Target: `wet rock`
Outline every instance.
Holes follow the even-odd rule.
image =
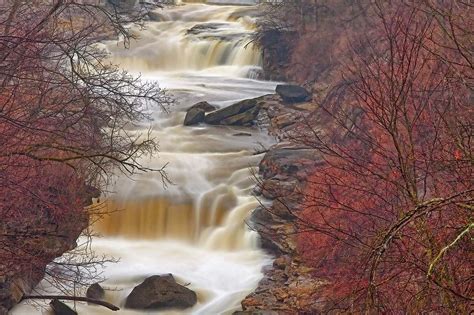
[[[252,125],[258,116],[259,110],[258,106],[244,112],[227,118],[220,121],[220,124],[225,125],[234,125],[245,126]]]
[[[321,156],[317,149],[301,146],[297,146],[287,143],[280,143],[270,149],[263,159],[260,164],[260,173],[266,178],[270,178],[276,176],[277,174],[282,175],[290,175],[295,178],[304,177],[308,169],[322,163]]]
[[[23,296],[23,289],[21,284],[21,279],[11,279],[2,275],[0,278],[0,307],[4,307],[5,309],[9,309],[19,302]]]
[[[194,26],[186,31],[186,34],[190,34],[195,35],[205,32],[213,31],[228,25],[227,23],[201,23],[203,24],[198,24]]]
[[[301,111],[314,112],[318,108],[317,104],[310,102],[306,102],[304,103],[300,103],[292,105],[294,109]]]
[[[207,113],[208,112],[214,111],[218,108],[216,106],[212,105],[205,101],[204,101],[197,103],[192,106],[188,109],[188,111],[192,109],[200,109]]]
[[[276,127],[280,129],[284,129],[284,128],[294,124],[297,122],[295,115],[292,113],[288,113],[275,117],[275,119],[273,121]]]
[[[273,265],[274,268],[284,270],[289,266],[291,262],[291,258],[287,255],[283,255],[274,260]]]
[[[246,75],[246,77],[251,79],[258,80],[263,80],[265,75],[264,71],[259,67],[254,67],[249,69]]]
[[[262,247],[276,257],[272,266],[268,266],[262,270],[265,276],[260,282],[257,289],[243,300],[241,304],[244,312],[236,314],[258,314],[264,310],[271,310],[279,315],[296,314],[320,314],[317,303],[318,293],[323,282],[314,278],[314,269],[306,266],[297,248],[298,227],[296,218],[303,207],[301,194],[310,169],[323,163],[319,151],[298,141],[304,133],[299,132],[299,128],[307,128],[304,118],[318,108],[316,104],[305,102],[289,104],[282,101],[282,96],[274,95],[267,98],[264,104],[260,104],[261,111],[260,115],[269,120],[268,131],[281,142],[269,148],[259,167],[261,180],[255,193],[273,201],[270,205],[266,203],[253,211],[248,221],[251,227],[260,234]]]
[[[292,199],[297,199],[290,196],[289,196],[285,198],[279,198],[273,201],[273,202],[272,206],[270,210],[273,215],[282,220],[288,221],[293,220],[296,218],[295,213],[298,212],[297,203]]]
[[[221,109],[217,110],[206,115],[205,120],[206,123],[211,124],[239,125],[243,124],[250,123],[256,118],[258,114],[258,110],[257,105],[260,98],[255,98],[241,101],[237,103]]]
[[[193,108],[189,110],[188,110],[184,120],[184,125],[186,126],[190,126],[198,124],[204,121],[205,119],[205,114],[204,110],[197,108]]]
[[[241,137],[243,136],[248,137],[252,136],[252,134],[244,132],[241,132],[233,134],[233,136]]]
[[[262,183],[261,188],[261,193],[265,198],[270,199],[280,198],[285,196],[289,196],[293,194],[297,185],[297,180],[281,175],[277,175],[272,178],[266,180]]]
[[[99,283],[94,283],[96,284],[93,284],[87,289],[86,294],[87,297],[93,299],[100,300],[104,298],[105,294],[105,290],[101,287]]]
[[[126,300],[125,307],[133,309],[157,309],[173,307],[178,308],[186,308],[191,307],[197,303],[197,296],[195,292],[177,283],[172,275],[168,274],[169,275],[157,275],[149,277],[141,284],[135,287]]]
[[[311,94],[304,88],[300,86],[294,85],[279,85],[276,87],[276,91],[285,102],[292,103],[303,102],[307,101],[311,99]]]
[[[67,305],[57,299],[55,299],[50,302],[50,304],[51,306],[55,315],[77,315],[77,312],[72,309]]]
[[[230,41],[238,39],[246,36],[246,33],[237,31],[233,33],[227,32],[223,33],[222,28],[228,27],[229,23],[214,23],[204,23],[198,24],[187,30],[186,34],[200,39],[211,39],[223,41]]]

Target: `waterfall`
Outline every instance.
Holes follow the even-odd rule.
[[[254,30],[254,18],[240,14],[243,8],[235,7],[230,10],[228,6],[218,7],[192,4],[178,7],[173,10],[164,10],[158,9],[151,14],[153,22],[148,23],[145,30],[138,30],[136,34],[141,40],[132,43],[130,48],[135,53],[121,49],[121,43],[107,46],[113,55],[113,61],[132,71],[141,71],[145,72],[164,71],[202,70],[217,67],[224,67],[238,71],[244,68],[257,67],[261,65],[261,53],[252,42],[252,37]],[[193,11],[188,9],[193,6]]]
[[[230,314],[239,309],[240,301],[254,289],[262,276],[261,269],[270,259],[258,246],[258,235],[248,228],[246,219],[259,202],[251,195],[255,183],[253,176],[263,155],[253,153],[261,147],[271,145],[274,140],[256,128],[199,125],[194,127],[183,126],[186,109],[197,102],[206,101],[219,108],[227,106],[240,100],[273,93],[276,83],[253,80],[254,74],[261,70],[261,53],[251,42],[259,10],[255,7],[210,5],[199,2],[155,10],[144,28],[131,30],[140,38],[125,49],[120,42],[106,42],[102,46],[111,53],[111,61],[132,73],[159,84],[177,99],[169,114],[158,110],[152,112],[151,136],[159,140],[160,150],[158,156],[142,158],[141,162],[146,167],[158,169],[167,164],[166,171],[173,184],[164,188],[159,174],[150,172],[129,177],[120,175],[112,188],[113,193],[105,196],[107,207],[115,212],[97,222],[92,228],[104,236],[93,240],[92,245],[97,254],[120,258],[120,262],[107,264],[101,270],[106,280],[102,286],[113,290],[107,291],[106,300],[122,307],[127,296],[146,276],[171,272],[180,283],[189,283],[189,288],[198,293],[198,304],[187,310],[147,311],[147,314]],[[78,314],[109,314],[102,307],[77,303]],[[14,310],[13,315],[40,314],[32,306],[23,303]],[[144,121],[143,126],[132,126],[130,132],[148,130],[148,123]],[[146,314],[139,311],[121,309],[120,314]],[[41,292],[49,289],[47,283],[42,283],[37,290]],[[244,131],[246,136],[236,136]]]

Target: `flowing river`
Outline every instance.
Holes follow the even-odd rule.
[[[251,211],[259,205],[252,195],[254,184],[253,174],[263,156],[255,153],[262,146],[268,146],[274,141],[263,132],[255,128],[212,126],[183,127],[186,108],[200,101],[207,101],[219,109],[243,99],[274,93],[275,83],[256,80],[256,75],[260,72],[261,53],[250,44],[257,8],[248,6],[210,5],[199,3],[187,3],[154,11],[153,20],[146,23],[146,29],[136,31],[140,38],[127,50],[116,43],[106,44],[115,62],[131,73],[140,74],[144,79],[156,81],[176,98],[176,104],[166,113],[158,109],[153,113],[152,132],[161,145],[159,155],[143,162],[149,167],[160,168],[164,165],[173,184],[164,189],[159,173],[149,173],[117,180],[111,202],[120,210],[98,224],[96,228],[104,237],[94,239],[93,248],[98,254],[121,258],[118,263],[107,264],[103,271],[105,281],[102,286],[107,289],[106,300],[122,307],[118,314],[230,314],[240,308],[240,301],[254,289],[262,276],[261,269],[270,260],[259,248],[257,234],[247,228],[246,219]],[[125,299],[134,287],[150,275],[172,273],[179,283],[187,285],[198,294],[198,303],[192,308],[184,310],[150,311],[142,312],[123,309]],[[102,307],[80,304],[76,305],[79,314],[117,314]],[[12,314],[39,314],[47,312],[30,304],[20,304]],[[150,122],[144,122],[140,129],[147,130]]]

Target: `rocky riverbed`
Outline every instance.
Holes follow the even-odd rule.
[[[205,114],[205,103],[197,104],[189,109],[185,124],[189,125],[208,122],[207,123],[227,125],[255,125],[266,130],[278,139],[278,143],[269,148],[259,166],[259,182],[254,191],[263,205],[255,209],[248,220],[250,226],[260,234],[263,248],[275,257],[272,265],[264,267],[264,276],[256,290],[242,301],[243,310],[234,314],[291,314],[316,311],[317,291],[322,282],[310,276],[315,269],[306,266],[298,251],[296,240],[298,234],[297,219],[308,168],[313,167],[318,161],[318,152],[313,148],[297,144],[296,138],[302,134],[298,131],[307,123],[309,115],[314,115],[318,105],[311,101],[309,94],[302,87],[282,85],[277,87],[277,93],[242,101],[225,108]],[[197,108],[201,108],[199,119],[195,118]]]
[[[262,108],[260,120],[270,133],[277,137],[279,142],[270,148],[261,162],[259,168],[260,181],[255,192],[263,199],[272,201],[270,206],[261,206],[253,212],[250,220],[253,228],[260,233],[263,248],[276,256],[273,264],[265,268],[264,277],[260,282],[256,290],[242,301],[243,312],[238,314],[293,314],[312,311],[317,298],[316,294],[321,282],[311,276],[313,269],[305,265],[298,251],[296,242],[297,232],[297,215],[302,199],[301,192],[304,188],[307,167],[313,167],[318,160],[318,154],[315,149],[295,144],[294,138],[299,135],[298,130],[306,122],[306,118],[317,110],[317,105],[310,101],[304,100],[290,103],[277,94],[266,96]]]

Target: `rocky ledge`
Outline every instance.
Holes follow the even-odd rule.
[[[315,305],[318,290],[322,282],[312,277],[313,269],[305,265],[298,251],[296,239],[298,234],[297,219],[308,168],[315,166],[320,160],[316,149],[295,143],[302,143],[298,139],[307,128],[308,117],[316,112],[317,106],[311,99],[311,94],[303,88],[295,85],[279,85],[276,89],[276,94],[267,95],[253,99],[244,100],[222,109],[213,109],[206,103],[199,103],[189,108],[184,123],[188,126],[204,123],[218,125],[231,125],[250,126],[255,125],[266,130],[278,139],[278,143],[269,149],[259,165],[260,180],[254,192],[260,199],[272,201],[270,207],[262,206],[254,210],[249,220],[250,226],[260,234],[263,248],[276,257],[273,265],[265,267],[264,276],[256,290],[242,301],[243,311],[234,312],[235,315],[278,315],[282,314],[317,313]]]
[[[0,260],[0,315],[6,315],[10,309],[22,300],[25,295],[29,294],[45,275],[47,265],[56,258],[73,249],[77,246],[76,240],[88,224],[88,219],[85,211],[76,215],[73,220],[53,221],[49,218],[39,218],[33,222],[18,222],[0,221],[0,259],[6,256],[6,261]],[[83,206],[91,205],[91,198],[96,198],[101,194],[97,189],[89,187],[86,194],[83,198]]]
[[[278,143],[269,149],[259,165],[260,180],[254,192],[260,199],[272,201],[270,207],[262,206],[254,210],[249,219],[249,225],[260,234],[263,248],[275,257],[273,265],[265,267],[264,276],[256,290],[242,301],[242,310],[234,313],[236,315],[252,315],[311,314],[317,313],[317,292],[323,283],[312,276],[314,270],[305,264],[298,250],[297,244],[298,226],[297,218],[308,170],[322,162],[316,149],[295,143],[302,143],[298,139],[307,128],[308,118],[316,113],[318,107],[311,99],[311,94],[303,88],[295,85],[281,85],[276,88],[276,93],[242,101],[222,109],[214,110],[205,104],[196,104],[189,109],[184,124],[189,126],[199,123],[248,126],[256,125],[267,130],[278,139]]]
[[[270,207],[259,207],[252,214],[250,219],[251,225],[261,236],[263,248],[275,256],[274,264],[264,269],[264,277],[259,284],[257,289],[242,301],[243,311],[235,313],[242,315],[251,315],[312,314],[317,312],[315,305],[317,298],[317,291],[322,282],[312,277],[313,269],[306,266],[298,251],[296,242],[297,234],[297,214],[300,208],[302,192],[307,174],[306,170],[319,162],[318,153],[315,149],[301,145],[297,145],[293,140],[301,134],[297,131],[304,127],[307,117],[316,111],[317,105],[309,101],[309,97],[300,89],[292,89],[290,98],[280,94],[264,96],[259,117],[259,122],[279,139],[279,143],[270,148],[261,162],[259,168],[260,182],[256,189],[256,193],[260,198],[273,201]],[[288,88],[278,88],[276,92],[288,92]],[[299,90],[301,97],[295,95]],[[295,96],[298,102],[294,104]]]

